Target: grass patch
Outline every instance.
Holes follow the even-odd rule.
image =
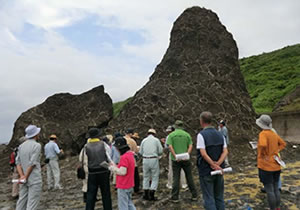
[[[113,104],[113,116],[114,118],[118,116],[122,109],[127,103],[131,101],[132,97],[131,97],[127,99],[126,100],[114,103]]]

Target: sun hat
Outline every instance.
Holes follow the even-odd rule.
[[[50,139],[57,139],[57,136],[55,134],[51,134],[49,138]]]
[[[272,129],[272,120],[270,116],[268,115],[266,115],[264,114],[260,116],[256,121],[256,123],[260,128],[265,129]]]
[[[174,131],[174,126],[170,125],[169,125],[166,130],[166,132],[169,132]]]
[[[136,132],[131,136],[134,138],[139,139],[140,138],[138,133]]]
[[[149,132],[147,133],[156,134],[156,130],[152,128],[147,131]]]
[[[180,120],[176,120],[174,125],[175,125],[176,128],[182,127],[184,123],[182,123],[184,122]]]
[[[221,124],[224,126],[225,126],[225,122],[226,121],[222,120],[218,123]]]
[[[100,129],[96,128],[90,128],[88,132],[88,138],[96,138],[101,136],[101,132]]]
[[[34,125],[29,125],[25,130],[26,136],[25,134],[25,138],[30,139],[34,137],[40,133],[41,130],[42,129]]]
[[[122,149],[126,147],[129,147],[125,138],[123,137],[117,137],[115,140],[114,146],[119,149]]]

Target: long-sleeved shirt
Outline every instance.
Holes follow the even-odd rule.
[[[53,159],[57,158],[57,156],[60,152],[60,150],[56,142],[50,140],[45,146],[44,148],[45,152],[45,155],[47,159]]]
[[[19,147],[19,151],[16,160],[16,165],[21,165],[21,166],[24,173],[25,175],[27,170],[30,166],[35,166],[32,171],[27,180],[27,185],[30,186],[30,185],[42,183],[41,168],[40,163],[41,145],[38,143],[33,139],[29,139],[22,143]]]
[[[257,151],[257,167],[263,170],[268,171],[279,171],[281,168],[274,158],[274,155],[278,155],[278,154],[281,150],[285,148],[286,144],[279,136],[271,130],[263,130],[259,135]]]
[[[226,144],[229,145],[229,137],[228,130],[226,126],[223,126],[222,129],[219,125],[218,129],[222,134],[224,137],[226,141]]]
[[[162,155],[163,149],[162,145],[161,144],[160,140],[152,135],[147,136],[142,142],[140,146],[140,150],[139,153],[144,157],[157,157],[161,155]]]

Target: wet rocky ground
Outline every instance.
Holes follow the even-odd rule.
[[[232,165],[234,172],[225,175],[225,195],[226,209],[267,209],[266,194],[260,191],[262,186],[258,179],[257,172],[254,160],[244,161],[244,164],[239,163],[233,158]],[[47,209],[51,210],[66,209],[74,210],[79,209],[84,209],[85,205],[83,202],[81,188],[81,181],[76,178],[76,169],[78,157],[69,157],[60,161],[62,185],[63,183],[64,190],[47,191],[46,180],[46,171],[44,167],[43,172],[43,177],[44,183],[41,201],[39,209],[43,210]],[[202,200],[197,171],[194,170],[194,177],[197,188],[199,191],[199,200],[195,202],[190,201],[191,194],[188,190],[184,192],[180,191],[180,203],[175,204],[169,201],[170,190],[165,187],[167,180],[167,169],[163,165],[161,168],[160,185],[157,193],[158,201],[154,202],[146,201],[142,200],[142,195],[133,195],[134,202],[138,210],[147,209],[168,209],[172,210],[189,209],[203,209],[202,204]],[[288,152],[283,153],[283,158],[286,158],[287,166],[282,172],[282,180],[283,184],[282,191],[282,209],[300,209],[300,150],[298,145],[298,149],[294,150],[290,147]],[[15,208],[16,200],[11,200],[11,179],[8,174],[8,168],[2,168],[0,174],[0,209],[10,210]],[[117,209],[116,195],[116,191],[112,188],[113,209]],[[102,204],[100,200],[97,204],[96,209],[102,209]],[[1,158],[0,162],[1,166],[8,158]],[[165,165],[166,156],[160,161]],[[98,197],[101,197],[100,192]],[[194,169],[197,167],[193,166]]]

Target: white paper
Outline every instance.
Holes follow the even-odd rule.
[[[26,180],[25,179],[21,180],[17,179],[13,179],[12,182],[13,183],[20,183],[18,182],[22,183],[26,183]]]
[[[280,158],[276,155],[274,155],[274,159],[276,160],[279,165],[285,168],[286,166],[285,162]]]
[[[250,141],[249,144],[251,145],[252,149],[257,149],[257,142],[255,141]]]
[[[176,160],[189,160],[190,158],[190,157],[189,153],[184,153],[180,154],[177,154],[176,156]]]
[[[212,171],[211,173],[212,177],[214,175],[222,174],[222,171],[220,170],[215,170],[217,171]],[[226,168],[224,168],[223,171],[225,173],[232,172],[232,168],[230,167]]]

